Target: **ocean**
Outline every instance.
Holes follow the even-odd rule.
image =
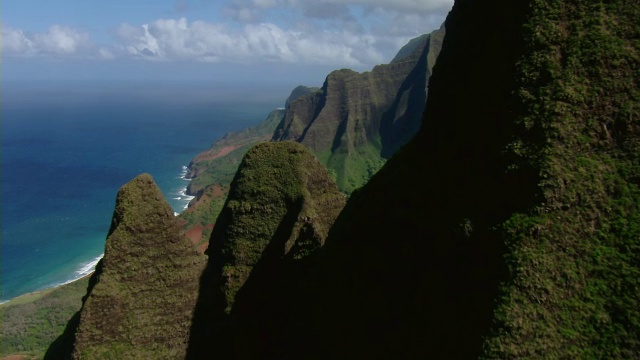
[[[291,88],[193,83],[82,83],[3,83],[0,122],[1,147],[0,198],[1,213],[0,300],[4,301],[26,293],[66,283],[90,273],[102,255],[118,189],[138,174],[145,172],[152,175],[176,213],[182,211],[190,199],[184,193],[189,180],[184,180],[185,167],[193,157],[227,132],[239,130],[262,121],[271,110],[282,105]]]

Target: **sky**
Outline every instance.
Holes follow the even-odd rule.
[[[452,0],[125,0],[4,0],[1,6],[1,81],[66,80],[102,80],[177,81],[184,80],[261,82],[295,78],[319,86],[329,70],[344,68],[365,71],[377,64],[389,62],[400,47],[415,37],[440,27],[453,4]]]

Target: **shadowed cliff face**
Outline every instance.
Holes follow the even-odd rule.
[[[200,297],[194,322],[190,353],[190,358],[201,358],[209,352],[209,346],[214,346],[225,359],[237,356],[248,358],[262,357],[277,350],[270,347],[279,334],[282,316],[289,308],[287,297],[313,260],[314,255],[323,244],[330,227],[345,203],[345,197],[339,191],[326,170],[304,146],[294,142],[259,143],[246,154],[233,181],[228,199],[218,219],[210,240],[208,267],[201,279]]]
[[[79,315],[77,329],[67,329],[74,332],[72,358],[92,359],[125,357],[130,358],[184,358],[186,350],[191,318],[197,296],[198,276],[204,268],[206,258],[198,253],[181,234],[172,210],[150,176],[144,173],[122,187],[118,193],[111,228],[106,241],[104,258],[100,262],[91,278],[89,288]],[[59,357],[65,358],[68,354]]]
[[[365,183],[399,147],[405,144],[419,129],[426,95],[426,83],[439,52],[444,32],[442,28],[428,35],[424,35],[412,40],[399,51],[391,64],[378,66],[371,71],[361,74],[345,69],[330,74],[323,89],[297,86],[285,102],[285,109],[274,110],[262,123],[239,132],[227,134],[206,151],[196,156],[189,165],[189,176],[192,180],[188,187],[188,193],[196,197],[185,212],[179,216],[188,238],[202,249],[206,249],[207,241],[214,226],[213,222],[222,208],[229,190],[229,185],[243,156],[251,146],[261,141],[274,140],[296,140],[311,148],[314,153],[328,169],[341,190],[348,193]],[[309,136],[297,136],[303,132]]]
[[[640,2],[614,1],[596,4],[590,1],[486,1],[458,0],[446,22],[447,34],[431,79],[423,126],[418,136],[403,148],[359,191],[354,193],[332,229],[312,274],[301,284],[300,306],[292,311],[289,336],[293,357],[314,358],[548,358],[637,358],[639,353],[640,199],[639,65]]]
[[[212,234],[208,265],[200,279],[200,290],[189,338],[188,358],[289,358],[293,359],[400,358],[468,359],[479,358],[638,358],[640,347],[640,47],[640,3],[620,0],[600,3],[584,0],[458,0],[446,22],[447,34],[431,79],[422,128],[406,147],[401,148],[363,188],[355,192],[340,213],[344,200],[324,169],[302,145],[290,141],[260,144],[247,153],[233,182],[228,199]],[[148,273],[128,272],[137,263],[126,257],[116,265],[106,257],[132,253],[126,241],[131,233],[156,233],[150,222],[173,229],[163,207],[142,205],[144,217],[127,217],[131,196],[124,190],[114,217],[113,240],[94,277],[82,313],[78,339],[111,338],[110,348],[119,351],[130,341],[115,337],[99,311],[109,311],[118,324],[129,326],[121,306],[132,304],[122,291],[128,280]],[[355,73],[343,70],[327,80],[327,85],[347,88]],[[97,316],[99,326],[82,328],[85,317]],[[142,178],[129,187],[145,189],[149,178]],[[306,111],[329,99],[315,96]],[[155,314],[142,314],[141,319],[159,319]],[[329,146],[338,150],[343,142],[332,141]],[[159,199],[149,192],[150,205]],[[112,267],[121,275],[109,275]]]
[[[216,141],[211,148],[197,155],[190,163],[188,176],[191,180],[186,191],[195,198],[187,209],[178,216],[187,237],[203,251],[207,248],[209,238],[214,225],[213,223],[219,214],[225,202],[229,190],[229,186],[245,153],[254,145],[260,142],[268,141],[276,128],[283,118],[285,113],[285,109],[276,109],[271,112],[264,121],[255,126],[237,132],[225,134],[223,138]],[[303,86],[297,86],[286,100],[287,105],[298,98],[315,92],[320,89]]]
[[[435,59],[439,52],[444,32],[443,28],[428,35],[415,39],[401,50],[391,64],[375,66],[370,72],[360,73],[345,69],[332,72],[326,79],[321,91],[300,98],[290,103],[284,118],[274,133],[273,140],[295,140],[310,148],[329,169],[334,172],[340,189],[350,192],[364,184],[379,168],[383,162],[419,130],[426,94],[426,85]]]

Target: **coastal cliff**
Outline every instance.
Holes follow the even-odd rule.
[[[447,359],[544,358],[640,358],[640,112],[640,22],[640,3],[621,0],[598,3],[585,0],[519,1],[497,0],[457,0],[445,24],[447,33],[429,83],[429,93],[419,132],[346,202],[327,170],[311,151],[348,149],[369,141],[371,127],[337,108],[341,98],[362,90],[354,85],[369,78],[344,69],[329,76],[321,91],[293,100],[273,139],[296,139],[256,145],[244,155],[211,235],[207,266],[179,234],[178,226],[159,200],[147,175],[137,179],[120,194],[104,259],[92,279],[77,326],[74,354],[121,354],[172,358],[278,359],[424,358]],[[158,281],[153,272],[129,272],[142,260],[147,270],[177,258],[186,260],[183,272],[159,272],[181,282]],[[161,300],[130,301],[142,286]],[[342,117],[302,117],[316,108]],[[175,305],[174,289],[183,289],[187,302]],[[374,101],[352,108],[360,117]],[[170,326],[169,331],[154,332],[156,324]],[[419,106],[407,95],[407,109]],[[326,129],[335,136],[324,139],[319,135]],[[180,244],[181,248],[163,248],[158,244]],[[139,323],[132,323],[130,314],[139,314]],[[380,150],[386,148],[380,134]]]
[[[198,155],[191,161],[187,177],[192,179],[187,193],[196,197],[180,217],[187,237],[202,250],[206,249],[208,239],[214,227],[213,221],[221,210],[228,192],[230,182],[243,156],[251,146],[259,142],[293,140],[309,147],[336,180],[341,191],[348,193],[364,184],[397,149],[408,141],[419,129],[426,96],[426,85],[440,50],[445,31],[443,27],[437,30],[413,39],[400,50],[390,64],[376,66],[372,71],[361,73],[344,69],[329,74],[322,89],[298,85],[286,100],[284,109],[276,109],[260,124],[236,133],[230,133],[214,143],[212,147]],[[308,137],[299,136],[301,132],[309,133]]]
[[[359,73],[346,69],[334,71],[328,75],[320,91],[299,98],[290,104],[282,121],[273,134],[272,141],[295,140],[310,148],[325,166],[332,171],[340,188],[348,194],[363,185],[397,149],[408,141],[419,129],[426,96],[426,87],[432,68],[439,53],[445,31],[443,27],[429,34],[416,38],[402,48],[390,64],[375,66],[370,72]]]
[[[206,258],[197,252],[180,232],[180,227],[170,207],[150,175],[143,173],[119,189],[110,230],[106,240],[104,257],[99,263],[89,281],[89,286],[80,312],[70,323],[56,347],[51,347],[45,358],[51,359],[62,358],[87,359],[138,358],[180,358],[185,356],[192,315],[198,293],[198,277],[204,268]]]
[[[395,155],[361,190],[354,193],[330,232],[316,267],[303,282],[286,338],[293,358],[438,358],[442,359],[503,358],[638,358],[640,354],[640,135],[640,46],[638,42],[640,3],[623,1],[596,2],[576,0],[554,1],[483,1],[459,0],[446,20],[447,35],[431,78],[423,125],[418,135]]]
[[[232,183],[228,199],[218,219],[210,240],[208,265],[201,279],[200,297],[194,319],[189,358],[204,358],[213,345],[223,357],[232,358],[239,352],[250,358],[267,356],[271,349],[261,346],[265,341],[264,337],[276,336],[282,313],[287,311],[289,305],[284,294],[290,293],[307,270],[324,241],[333,222],[345,204],[345,196],[340,192],[326,170],[306,147],[294,142],[263,143],[254,146],[245,156]]]

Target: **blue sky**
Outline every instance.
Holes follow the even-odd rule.
[[[9,0],[2,2],[2,80],[168,80],[271,81],[293,77],[319,85],[329,70],[343,68],[366,70],[376,64],[388,62],[399,48],[410,39],[439,27],[453,4],[453,0],[166,0],[141,1],[121,0],[102,1],[87,0]]]

